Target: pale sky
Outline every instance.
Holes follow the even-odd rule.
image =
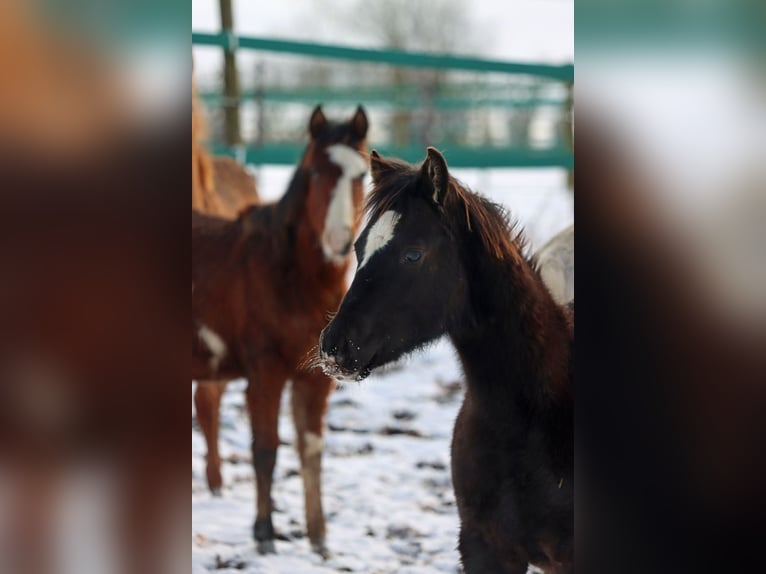
[[[473,11],[472,16],[479,37],[470,42],[476,46],[475,55],[503,60],[545,63],[569,63],[574,61],[574,0],[471,0],[467,3]],[[339,0],[235,0],[235,25],[240,34],[299,40],[316,41],[357,46],[372,46],[374,41],[349,28],[343,38],[338,38],[337,26],[332,21],[327,8],[341,10],[350,3]],[[217,31],[220,25],[217,0],[192,0],[192,30],[197,31]],[[210,74],[219,64],[219,54],[204,50],[195,52],[195,62],[201,75]],[[412,0],[432,3],[440,0]]]

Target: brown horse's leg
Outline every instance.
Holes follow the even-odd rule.
[[[281,394],[286,381],[286,375],[279,365],[259,365],[258,374],[250,377],[246,396],[252,431],[252,456],[256,479],[257,511],[253,532],[258,552],[262,554],[275,552],[274,540],[275,536],[271,515],[272,511],[271,489],[279,439],[278,432],[278,420]]]
[[[215,496],[220,496],[222,487],[221,464],[218,446],[221,398],[226,387],[227,381],[199,382],[194,398],[198,421],[204,435],[207,447],[206,468],[207,483],[210,490]]]
[[[296,433],[297,450],[301,461],[304,486],[306,522],[309,539],[313,550],[327,559],[329,553],[325,545],[325,521],[321,498],[321,465],[323,446],[323,421],[329,395],[334,384],[331,378],[318,372],[297,374],[293,382],[292,399],[292,410]]]

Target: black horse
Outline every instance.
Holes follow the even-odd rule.
[[[443,155],[429,147],[426,161],[418,168],[371,153],[374,188],[368,203],[369,223],[355,245],[360,266],[337,314],[320,336],[319,359],[326,372],[340,379],[362,380],[374,369],[420,348],[447,333],[457,349],[467,380],[466,396],[455,426],[452,447],[452,474],[461,522],[459,547],[466,574],[525,573],[530,563],[552,573],[573,571],[573,311],[555,304],[532,262],[525,257],[523,241],[500,207],[467,190],[450,176]]]

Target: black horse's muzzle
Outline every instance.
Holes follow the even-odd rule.
[[[368,377],[370,373],[370,367],[373,357],[363,352],[363,347],[359,339],[351,335],[342,335],[337,323],[334,319],[321,333],[319,344],[319,354],[320,364],[325,374],[340,380],[353,380],[360,381]]]

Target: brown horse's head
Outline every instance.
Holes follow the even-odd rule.
[[[322,251],[327,261],[340,265],[346,262],[360,218],[363,196],[362,179],[368,168],[366,154],[367,117],[361,105],[350,120],[340,123],[328,121],[319,105],[314,111],[309,122],[310,143],[302,163],[308,179],[308,188],[306,200],[309,224],[314,235],[320,239]]]

